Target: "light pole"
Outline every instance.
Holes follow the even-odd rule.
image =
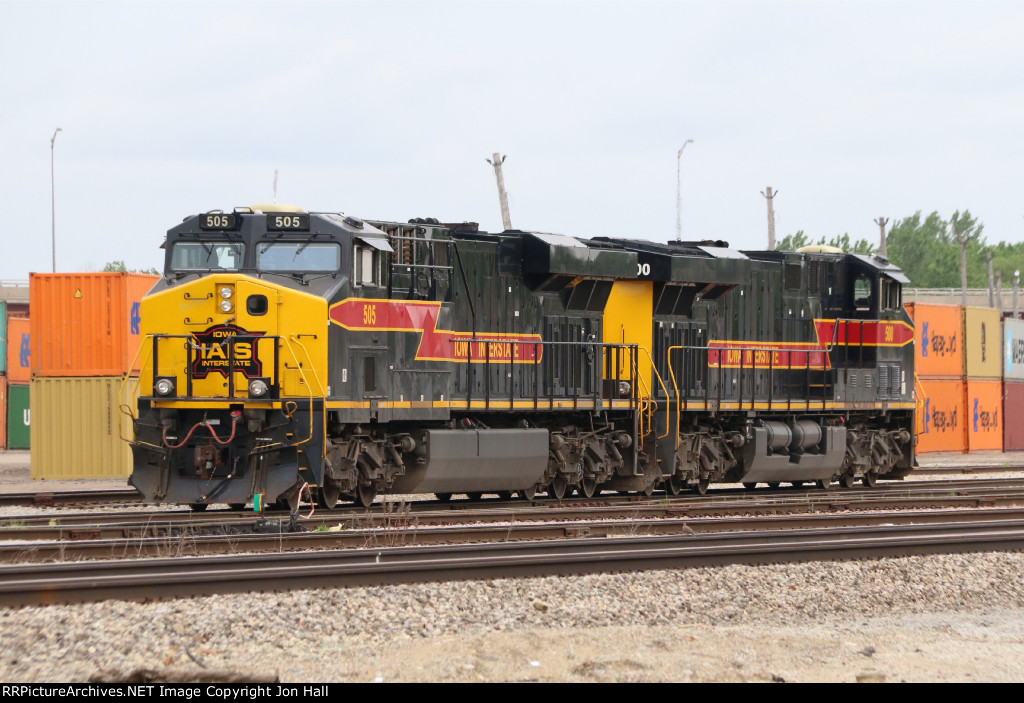
[[[1020,282],[1020,277],[1021,273],[1019,269],[1014,271],[1013,294],[1013,318],[1017,320],[1019,311],[1018,304],[1018,294]]]
[[[677,234],[677,241],[681,241],[681,188],[680,167],[681,157],[685,149],[686,145],[693,142],[692,139],[688,139],[679,149],[677,153],[677,220],[676,224]]]
[[[55,227],[55,191],[54,168],[54,145],[57,134],[63,130],[59,126],[55,131],[51,139],[51,212],[52,234],[52,272],[56,273],[56,250]]]

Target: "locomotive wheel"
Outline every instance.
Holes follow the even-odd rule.
[[[742,484],[745,489],[748,490],[754,490],[756,487],[757,483],[755,482],[746,482]]]
[[[558,500],[562,500],[566,496],[568,485],[564,479],[559,479],[555,478],[548,487],[547,492],[549,496]]]
[[[513,491],[498,491],[497,494],[502,500],[511,500],[513,496]]]
[[[863,476],[862,481],[864,486],[870,488],[874,488],[876,485],[878,476],[877,472],[873,471],[869,471]]]
[[[667,491],[675,497],[681,493],[685,485],[684,481],[679,477],[675,475],[668,477],[666,484]]]
[[[208,504],[204,503],[189,503],[190,509],[194,512],[203,512],[208,508]]]
[[[531,501],[535,499],[536,493],[536,487],[531,487],[517,491],[518,497],[524,500]]]
[[[482,499],[483,493],[481,492],[468,492],[466,494],[469,499],[474,501],[478,501]]]
[[[774,489],[778,488],[781,484],[781,482],[767,482],[768,487]]]
[[[710,485],[710,479],[706,478],[698,480],[693,486],[693,490],[696,494],[701,495],[706,495],[708,489]]]
[[[840,483],[842,487],[847,489],[851,488],[855,485],[856,479],[853,472],[843,474],[840,478]]]
[[[443,503],[447,503],[450,502],[453,494],[451,493],[434,493],[437,500]]]
[[[336,507],[340,496],[340,492],[336,485],[331,485],[326,483],[318,489],[318,502],[321,507],[325,509],[332,509]]]
[[[247,505],[245,503],[230,503],[229,508],[234,511],[243,511]]]
[[[830,478],[826,479],[820,479],[816,481],[816,486],[820,489],[824,490],[828,490],[830,486],[831,482]]]
[[[377,492],[376,486],[371,484],[372,485],[359,485],[356,490],[355,501],[356,504],[367,509],[372,504],[376,496]]]
[[[653,495],[655,488],[655,483],[649,483],[639,492],[646,497],[649,497]]]
[[[597,492],[597,481],[592,478],[584,478],[577,488],[578,494],[586,498],[593,498]]]
[[[793,487],[799,488],[803,486],[805,482],[801,480],[797,480],[799,481],[792,481],[791,483]]]

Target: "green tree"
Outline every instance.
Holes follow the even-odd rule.
[[[143,269],[128,269],[124,261],[122,260],[114,260],[116,261],[107,262],[103,268],[103,272],[133,272],[159,275],[160,272],[155,268]]]
[[[804,246],[817,245],[831,246],[839,248],[848,253],[873,254],[875,249],[874,245],[863,239],[851,242],[850,236],[846,233],[828,238],[821,236],[816,242],[806,235],[802,229],[795,234],[787,235],[777,243],[776,249],[780,251],[796,251]]]
[[[917,211],[913,216],[896,221],[887,238],[887,253],[890,260],[904,271],[915,288],[960,287],[960,236],[967,239],[968,287],[983,287],[987,285],[986,243],[982,236],[983,226],[968,210],[954,212],[950,220],[944,220],[936,210],[922,220],[921,211]]]

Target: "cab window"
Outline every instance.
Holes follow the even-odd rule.
[[[237,242],[196,242],[176,242],[172,249],[171,268],[175,270],[237,270],[241,268],[244,252],[244,244]]]
[[[872,282],[871,277],[862,273],[857,275],[854,281],[853,290],[854,307],[859,312],[866,312],[871,310],[872,306]]]
[[[341,247],[336,243],[280,242],[260,243],[257,253],[257,268],[262,271],[330,272],[336,272],[341,267]]]
[[[379,285],[381,280],[379,270],[380,264],[378,250],[371,247],[357,245],[354,250],[354,266],[353,279],[359,285]]]

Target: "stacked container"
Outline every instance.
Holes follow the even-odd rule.
[[[32,435],[31,478],[105,478],[129,476],[133,462],[127,440],[131,434],[130,420],[121,407],[132,407],[137,381],[133,377],[125,381],[125,372],[137,375],[137,353],[142,340],[139,331],[140,301],[159,277],[151,275],[124,273],[30,274],[31,334],[31,405],[35,419]]]
[[[7,439],[6,434],[8,406],[7,401],[7,370],[6,366],[7,360],[7,309],[5,301],[0,301],[0,449],[7,448]]]
[[[1003,354],[1004,406],[1003,418],[1024,418],[1024,321],[1018,319],[1008,318],[1003,321],[1003,337],[1004,343]],[[1003,422],[1004,435],[1004,451],[1024,450],[1024,422]]]
[[[28,384],[30,380],[30,320],[26,317],[17,316],[8,308],[5,312],[6,342],[4,353],[6,377],[3,409],[5,424],[4,433],[5,447],[9,449],[28,449],[30,445],[29,427],[30,423]]]
[[[964,307],[963,311],[965,348],[965,373],[967,447],[969,451],[1003,450],[1003,400],[1001,312],[996,308]]]
[[[964,366],[963,314],[960,306],[952,306],[909,303],[906,307],[915,324],[915,371],[918,381],[919,400],[916,449],[917,453],[938,452],[964,452],[968,450]]]

